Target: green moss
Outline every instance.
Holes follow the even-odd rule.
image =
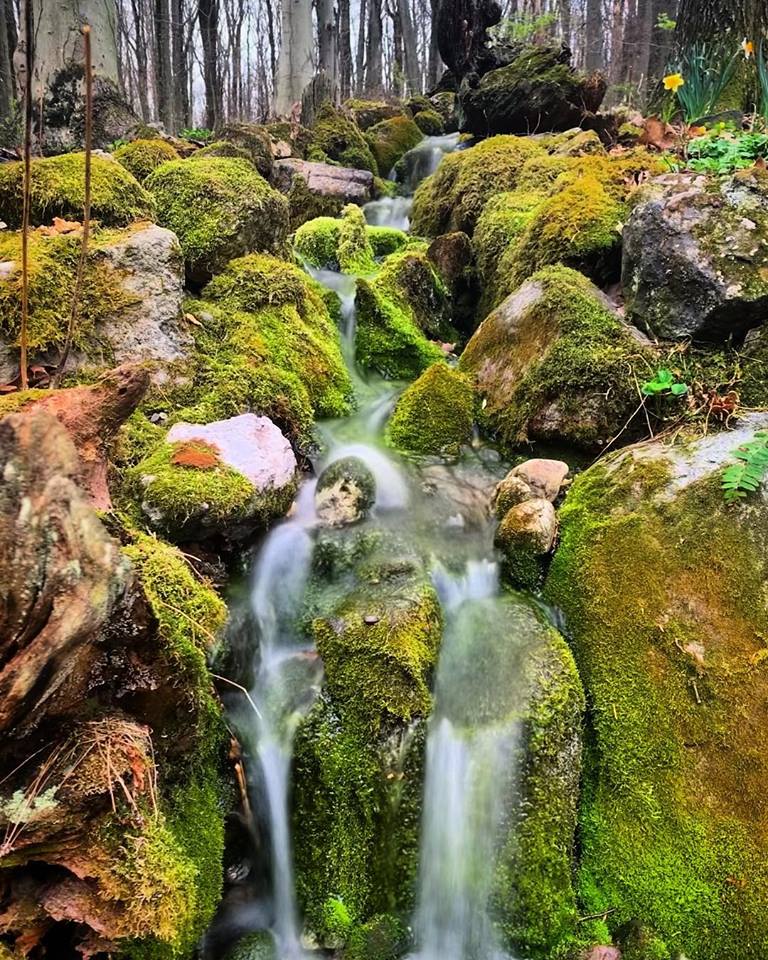
[[[765,757],[759,740],[766,689],[764,662],[768,613],[764,599],[766,536],[761,510],[725,507],[716,476],[709,476],[673,493],[668,485],[669,464],[661,447],[616,457],[583,473],[574,484],[561,511],[562,535],[545,593],[566,615],[577,662],[588,694],[592,729],[581,812],[581,860],[578,880],[585,914],[610,909],[607,921],[613,931],[634,920],[674,956],[682,954],[708,960],[751,960],[768,950],[764,783]]]
[[[276,947],[271,933],[264,931],[258,931],[246,935],[239,941],[235,947],[226,954],[225,960],[278,960]]]
[[[310,191],[306,181],[301,175],[297,174],[292,178],[290,188],[287,195],[290,208],[290,229],[295,230],[308,221],[318,218],[325,217],[334,218],[338,216],[345,205],[344,198],[333,196],[326,196]]]
[[[54,157],[33,159],[31,170],[31,195],[30,218],[33,225],[48,224],[56,216],[71,220],[82,221],[84,202],[84,153],[72,153]],[[91,217],[106,226],[126,225],[136,220],[154,219],[154,205],[152,197],[125,167],[110,157],[96,155],[92,156]],[[11,229],[19,229],[22,221],[22,195],[23,165],[20,161],[0,165],[0,217]]]
[[[434,236],[451,231],[460,230],[471,235],[475,225],[489,199],[497,193],[515,189],[521,166],[532,156],[543,154],[543,148],[527,137],[497,136],[484,141],[471,148],[446,155],[435,174],[425,180],[416,190],[411,220],[412,232],[418,235]]]
[[[359,98],[350,98],[343,103],[344,110],[351,112],[355,122],[361,130],[366,130],[378,123],[404,115],[402,107],[399,102],[387,100],[367,100]]]
[[[22,391],[18,391],[6,395],[0,396],[0,418],[19,412],[28,405],[41,398],[48,395],[48,391],[40,389],[29,389]]]
[[[423,138],[423,133],[417,124],[411,119],[404,115],[382,121],[372,126],[367,133],[367,138],[377,162],[378,169],[382,176],[387,176],[404,154],[417,145]]]
[[[60,348],[64,343],[74,295],[77,266],[80,256],[81,238],[62,235],[48,237],[34,231],[29,238],[29,320],[27,332],[28,345],[33,352]],[[73,344],[76,349],[86,351],[105,346],[99,343],[98,328],[102,321],[112,316],[131,301],[122,286],[120,273],[112,268],[100,253],[100,244],[115,239],[115,232],[96,230],[86,262],[79,299],[78,315]],[[0,235],[0,262],[12,261],[16,268],[0,284],[0,334],[13,343],[17,341],[21,320],[21,234],[6,232]]]
[[[531,277],[531,288],[521,289],[520,300],[507,309],[503,303],[478,329],[460,358],[460,369],[477,377],[479,393],[486,398],[483,411],[487,423],[506,443],[516,443],[528,437],[532,418],[544,411],[556,410],[557,436],[587,447],[606,441],[619,431],[637,405],[637,387],[631,371],[643,352],[615,315],[611,314],[584,276],[563,266],[548,267]],[[506,319],[505,309],[520,311],[520,318],[511,326]]]
[[[298,228],[294,237],[294,250],[304,260],[315,267],[341,270],[348,273],[372,273],[375,269],[374,258],[381,258],[404,248],[409,242],[408,235],[394,228],[366,226],[359,207],[348,205],[344,209],[342,218],[320,217],[307,221]]]
[[[314,267],[331,269],[338,268],[338,251],[340,228],[340,222],[338,218],[329,216],[322,216],[304,222],[296,231],[294,237],[294,250],[302,259]]]
[[[229,121],[222,129],[220,139],[230,145],[244,150],[259,173],[266,178],[270,177],[273,167],[273,160],[272,139],[269,129],[263,125],[244,122]]]
[[[445,127],[443,119],[440,113],[435,110],[430,108],[419,111],[415,113],[413,118],[416,125],[423,134],[427,136],[439,136],[445,133]]]
[[[397,182],[379,177],[374,177],[374,199],[388,198],[395,197],[398,191]]]
[[[367,170],[375,175],[379,173],[376,161],[365,138],[359,128],[339,111],[335,110],[327,101],[318,111],[307,156],[309,160],[324,162],[335,162],[343,166]]]
[[[375,263],[373,257],[373,251],[369,241],[364,215],[360,207],[350,204],[344,208],[339,230],[338,260],[341,270],[346,273],[361,275],[370,274],[375,270]]]
[[[243,147],[225,140],[219,140],[206,145],[192,153],[188,159],[193,160],[197,160],[209,158],[231,158],[243,160],[252,163],[252,159],[247,149]]]
[[[352,931],[343,955],[344,960],[397,960],[404,955],[409,945],[410,937],[407,926],[397,917],[385,914],[373,918],[367,922],[358,926]]]
[[[383,226],[370,226],[367,231],[368,240],[371,246],[374,257],[378,259],[386,257],[401,250],[411,242],[409,236],[402,231],[395,228]]]
[[[140,182],[144,182],[149,175],[159,166],[165,162],[179,159],[179,155],[172,145],[159,138],[134,140],[117,148],[114,153],[114,157]]]
[[[428,368],[401,396],[388,424],[386,434],[388,442],[402,450],[420,454],[457,455],[461,445],[471,442],[473,425],[474,397],[470,380],[441,362]]]
[[[229,260],[250,252],[260,251],[279,252],[283,249],[288,229],[289,210],[288,201],[265,181],[247,161],[228,158],[208,158],[195,161],[174,161],[162,165],[147,179],[147,187],[156,197],[159,223],[173,230],[179,238],[189,273],[196,279],[202,279],[223,269]]]

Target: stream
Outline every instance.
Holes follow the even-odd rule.
[[[414,960],[502,960],[509,957],[498,944],[490,909],[495,850],[507,800],[514,787],[520,733],[519,709],[498,717],[472,710],[466,696],[488,665],[476,652],[498,640],[501,608],[528,603],[502,589],[493,544],[493,523],[486,510],[486,494],[508,470],[494,448],[476,443],[456,461],[407,462],[383,444],[383,428],[404,385],[359,372],[355,364],[355,278],[326,270],[312,270],[313,277],[338,294],[342,307],[344,356],[352,374],[358,405],[352,417],[317,424],[322,453],[314,463],[314,477],[304,481],[290,517],[271,531],[258,549],[247,591],[247,607],[232,642],[250,674],[249,699],[236,693],[226,697],[227,713],[242,745],[252,817],[244,826],[241,870],[257,877],[228,902],[204,945],[207,959],[223,956],[218,942],[231,943],[248,931],[269,929],[280,960],[297,960],[308,955],[296,899],[290,836],[291,775],[293,735],[319,695],[323,665],[296,623],[312,568],[313,543],[319,523],[314,510],[315,477],[338,458],[352,456],[362,459],[376,479],[376,498],[370,521],[401,534],[428,556],[445,620],[443,642],[435,679],[435,709],[428,725],[418,887],[412,926]],[[406,228],[413,190],[458,143],[458,135],[426,138],[402,163],[407,195],[374,201],[364,210],[368,223]],[[520,617],[520,637],[503,637],[524,657],[526,618]],[[264,861],[260,874],[253,859]],[[507,684],[516,686],[514,669]],[[520,682],[518,701],[526,695]]]

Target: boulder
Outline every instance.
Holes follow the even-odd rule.
[[[396,101],[374,100],[365,100],[353,98],[344,102],[341,106],[353,116],[355,122],[360,129],[365,131],[379,122],[395,118],[404,115],[402,104]]]
[[[604,76],[598,72],[587,76],[570,67],[571,52],[565,45],[543,44],[525,48],[508,64],[489,71],[478,80],[472,73],[461,82],[458,100],[459,130],[479,136],[490,136],[498,134],[526,134],[532,131],[567,130],[581,125],[587,115],[596,113],[605,94],[607,84]]]
[[[629,925],[642,927],[644,950],[626,955],[696,957],[705,960],[754,960],[768,952],[768,806],[764,797],[768,760],[763,745],[768,679],[764,665],[768,610],[765,587],[768,570],[768,494],[765,482],[745,499],[727,504],[721,488],[723,469],[734,462],[733,452],[768,426],[765,413],[740,419],[736,430],[637,445],[603,459],[576,478],[560,511],[561,537],[545,588],[545,599],[562,612],[587,696],[591,729],[580,817],[580,893],[584,914],[603,914],[614,939],[623,939]]]
[[[520,477],[531,489],[534,495],[554,502],[563,486],[569,471],[569,466],[564,461],[540,458],[535,458],[526,461],[512,469],[510,476]]]
[[[244,122],[230,121],[222,128],[219,138],[227,143],[244,150],[258,172],[266,179],[270,179],[273,169],[274,154],[272,138],[268,128],[264,125]]]
[[[375,478],[370,470],[362,460],[356,457],[345,457],[331,463],[320,475],[315,494],[315,507],[317,515],[322,523],[329,526],[344,526],[361,520],[369,513],[375,502],[376,492]]]
[[[93,237],[84,271],[89,296],[82,298],[67,370],[74,370],[82,366],[106,366],[144,360],[176,361],[187,356],[194,341],[182,318],[184,267],[178,240],[171,231],[152,225],[142,225]],[[31,263],[29,344],[31,363],[57,364],[68,324],[75,285],[80,238],[78,232],[59,236],[32,235],[29,246]],[[15,345],[19,320],[21,241],[20,234],[5,234],[0,240],[0,257],[6,269],[0,280],[0,382],[10,382],[18,374],[18,352]]]
[[[510,445],[525,439],[561,439],[589,448],[608,442],[622,429],[637,407],[637,387],[631,375],[631,364],[647,349],[638,341],[605,296],[582,275],[561,265],[544,269],[525,282],[482,322],[460,357],[460,370],[473,376],[479,393],[485,402],[483,412],[487,425]]]
[[[400,159],[423,139],[424,133],[413,119],[404,115],[381,121],[374,125],[367,131],[366,136],[376,159],[380,174],[385,177],[389,176]]]
[[[227,540],[237,539],[285,514],[295,495],[297,483],[297,462],[290,444],[270,419],[252,414],[244,414],[226,420],[205,424],[175,423],[163,442],[152,454],[130,471],[130,481],[141,501],[142,510],[153,526],[176,540],[187,540],[218,535]]]
[[[475,325],[475,315],[480,293],[472,244],[469,237],[464,233],[459,231],[438,236],[429,246],[427,254],[450,293],[453,322],[461,332],[470,335]]]
[[[511,506],[501,521],[495,535],[495,544],[502,551],[506,571],[512,581],[520,586],[533,588],[541,581],[542,563],[553,549],[557,532],[557,516],[551,501],[538,497],[533,497]]]
[[[146,181],[146,187],[155,196],[158,222],[178,235],[185,260],[188,280],[200,284],[224,268],[230,260],[251,252],[281,253],[284,249],[289,225],[289,203],[259,175],[250,162],[241,159],[212,157],[204,159],[171,161],[157,168]]]
[[[161,164],[170,160],[179,159],[179,154],[172,145],[159,137],[155,137],[148,139],[137,139],[121,145],[114,152],[114,156],[141,184]]]
[[[387,441],[401,450],[421,455],[457,456],[462,445],[471,443],[474,420],[474,397],[471,380],[443,363],[435,363],[407,388],[399,399],[386,428]]]
[[[315,196],[336,201],[341,205],[355,203],[361,206],[373,198],[373,174],[368,171],[349,167],[342,167],[320,162],[313,162],[294,159],[277,160],[274,168],[273,183],[282,192],[289,195],[295,178],[299,177],[303,179],[309,192]]]
[[[768,173],[755,167],[724,179],[700,174],[670,174],[655,178],[644,189],[623,229],[622,280],[628,315],[633,321],[659,338],[725,342],[731,338],[741,339],[747,331],[764,323],[768,306]]]
[[[325,163],[332,161],[344,166],[369,171],[375,175],[379,174],[376,160],[362,132],[353,121],[342,112],[333,107],[330,101],[325,101],[317,112],[315,123],[312,129],[312,136],[306,159]]]

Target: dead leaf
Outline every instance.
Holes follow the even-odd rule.
[[[190,313],[184,313],[184,320],[189,323],[201,328],[204,326],[195,316]]]
[[[674,129],[671,125],[656,117],[651,117],[646,119],[642,136],[640,138],[640,143],[661,150],[673,149],[677,143],[677,137]]]

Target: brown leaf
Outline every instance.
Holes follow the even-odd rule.
[[[660,150],[673,149],[676,145],[676,137],[674,128],[660,119],[655,117],[650,117],[645,120],[644,130],[640,140],[641,143]]]

